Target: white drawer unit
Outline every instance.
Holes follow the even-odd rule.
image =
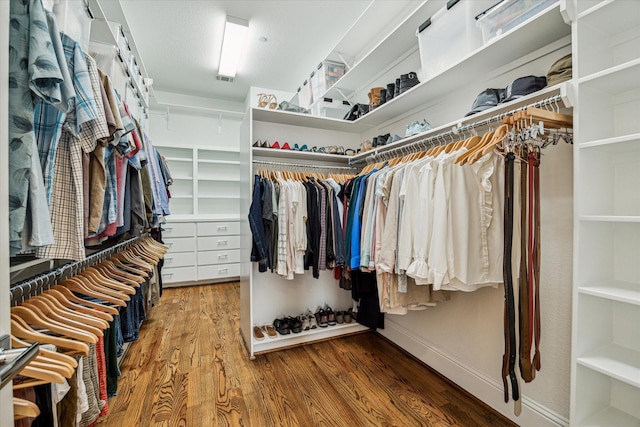
[[[203,266],[198,266],[198,280],[213,280],[229,278],[239,277],[240,273],[240,264],[239,263],[235,264],[226,264]]]
[[[191,222],[180,223],[176,222],[177,223],[168,223],[162,226],[163,232],[162,234],[163,238],[182,237],[196,237],[196,224]]]
[[[199,252],[203,251],[218,250],[232,249],[236,249],[240,247],[240,236],[213,236],[211,237],[198,237],[197,242],[197,248]]]
[[[196,267],[192,266],[190,267],[167,268],[163,268],[161,273],[163,281],[163,285],[166,284],[195,281],[197,278],[197,271]]]
[[[201,222],[197,224],[197,236],[211,236],[232,235],[236,235],[240,234],[240,222],[230,222],[227,221],[223,222]]]
[[[163,239],[164,243],[169,247],[169,253],[186,252],[194,252],[196,249],[196,238],[192,237],[191,238],[185,237],[179,238],[169,238]]]
[[[164,260],[164,268],[195,266],[197,258],[195,252],[176,252],[174,253],[170,251],[165,255]]]
[[[204,251],[198,252],[197,260],[198,266],[215,265],[219,264],[236,263],[240,261],[240,249],[232,249],[234,250],[214,251]]]

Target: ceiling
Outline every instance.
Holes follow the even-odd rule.
[[[231,101],[244,102],[250,86],[294,92],[309,75],[314,68],[332,49],[369,5],[371,0],[330,1],[292,0],[282,1],[260,0],[249,1],[139,0],[119,0],[131,34],[147,73],[153,80],[153,90]],[[249,23],[249,33],[236,79],[233,83],[217,81],[216,77],[226,15],[247,19]],[[267,42],[259,41],[264,36]]]

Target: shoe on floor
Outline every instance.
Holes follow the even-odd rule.
[[[268,338],[272,339],[277,337],[277,332],[274,326],[272,325],[265,325],[264,324],[263,329],[266,333],[268,337]]]
[[[254,338],[259,341],[265,340],[264,339],[265,337],[261,327],[257,326],[254,326],[253,329]]]
[[[332,308],[327,306],[325,310],[325,312],[327,316],[327,322],[329,326],[335,326],[336,324],[336,315]]]

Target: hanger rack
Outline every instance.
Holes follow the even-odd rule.
[[[144,233],[143,235],[126,240],[108,248],[101,250],[90,255],[83,260],[69,263],[47,273],[32,278],[12,286],[11,290],[11,305],[15,306],[30,298],[35,296],[63,281],[81,272],[87,268],[97,264],[112,256],[112,255],[125,249],[144,238],[148,237],[149,233]]]
[[[348,166],[320,165],[295,163],[285,162],[265,161],[261,160],[253,160],[253,165],[258,164],[274,166],[288,167],[316,169],[322,169],[335,170],[348,171],[355,172],[360,170],[360,167]]]
[[[498,114],[479,121],[457,125],[448,130],[421,139],[410,143],[411,144],[394,146],[386,150],[383,149],[369,156],[355,160],[351,164],[356,164],[364,162],[369,164],[391,159],[395,157],[400,153],[408,154],[419,151],[423,151],[436,146],[448,144],[459,137],[459,134],[495,123],[502,123],[503,119],[519,111],[523,111],[531,107],[542,107],[562,102],[563,98],[560,94]]]

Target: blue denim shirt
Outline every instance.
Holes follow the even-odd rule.
[[[251,262],[259,262],[259,271],[263,272],[267,271],[268,258],[267,257],[267,245],[263,222],[262,207],[262,195],[260,177],[255,175],[252,201],[248,217],[249,223],[253,238],[253,244],[251,256]]]

